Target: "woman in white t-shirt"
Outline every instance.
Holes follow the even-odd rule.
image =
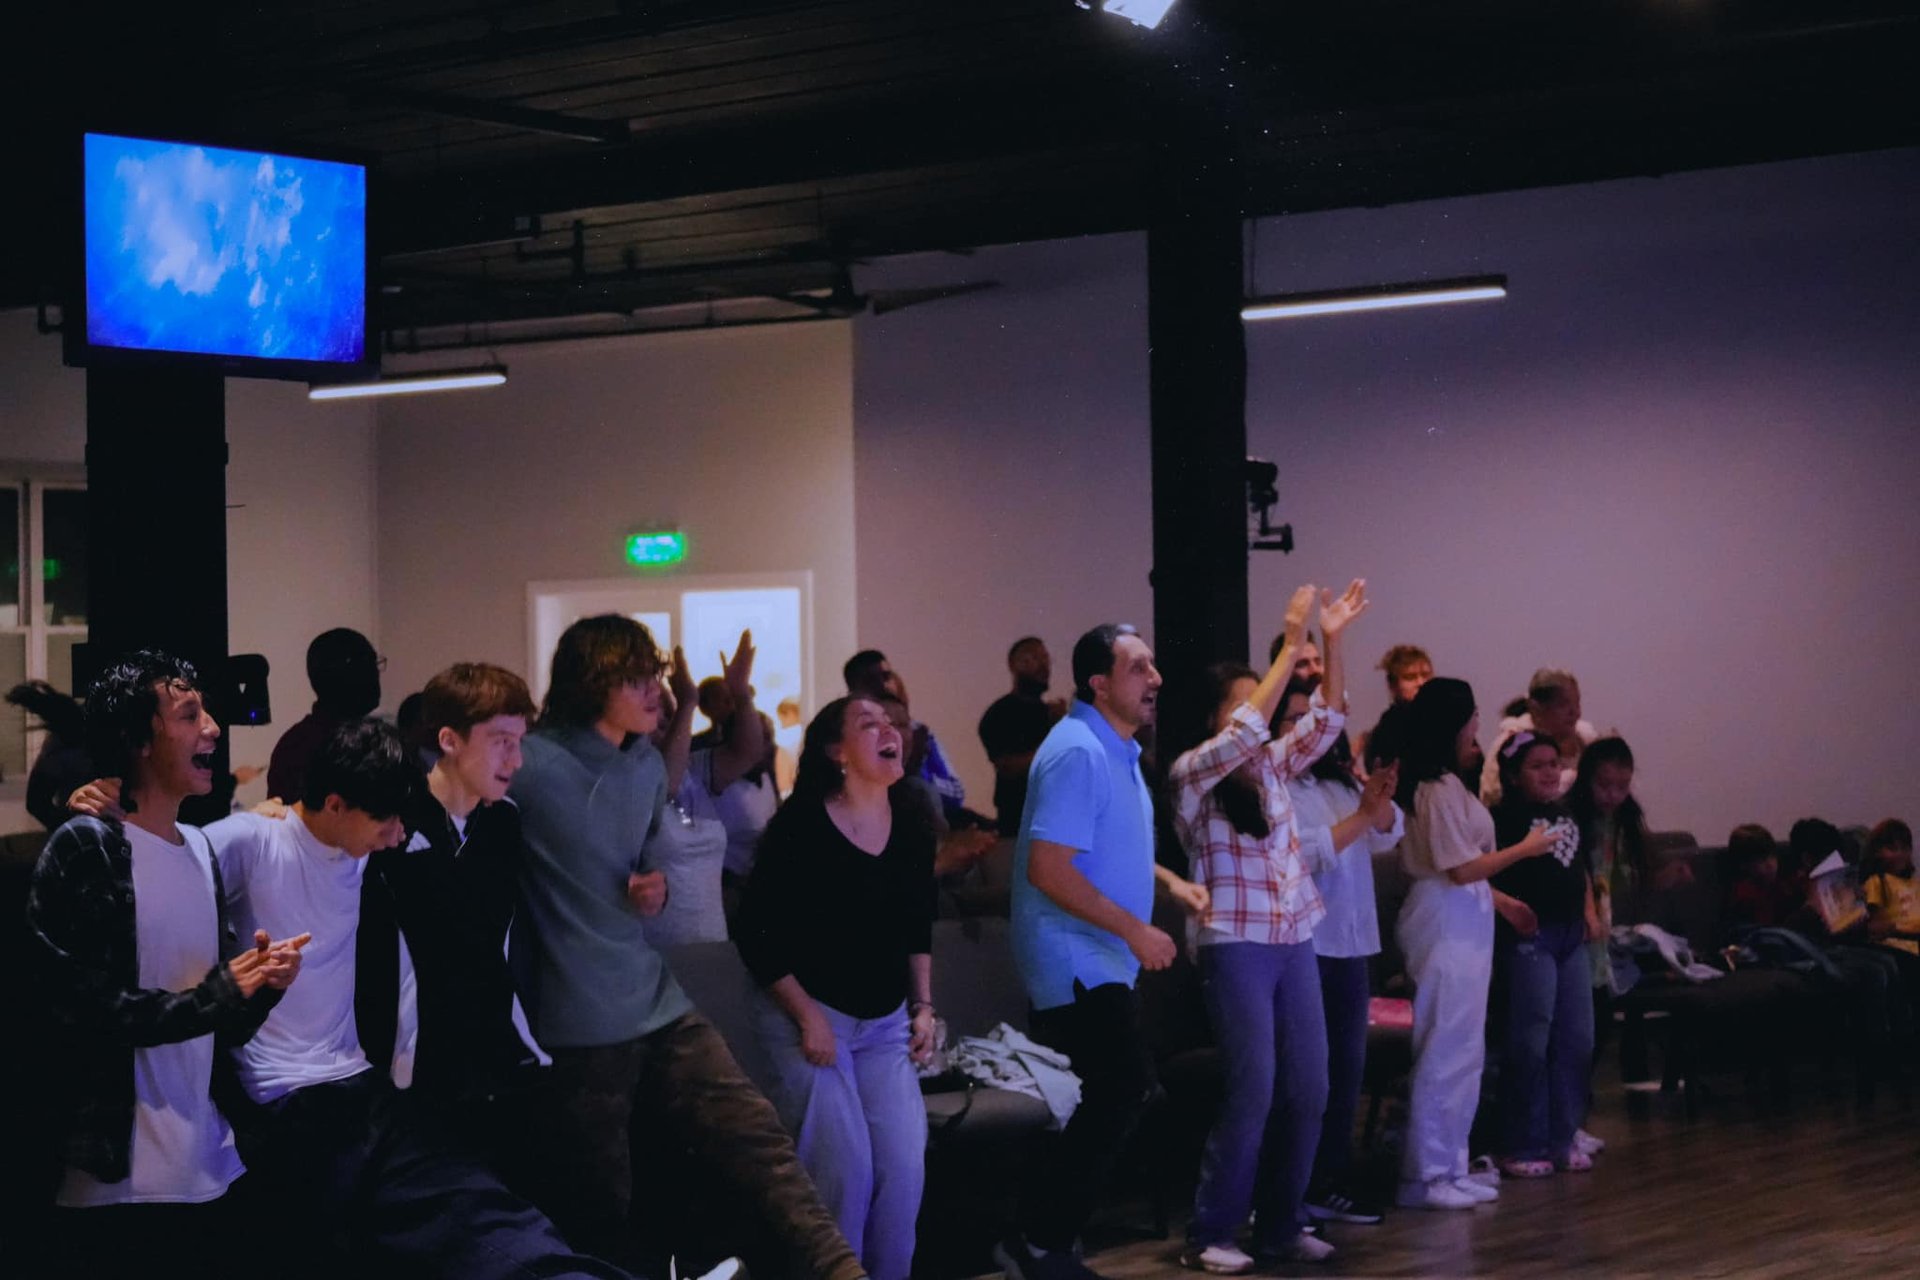
[[[1494,936],[1490,877],[1516,861],[1549,852],[1554,840],[1543,831],[1532,831],[1516,845],[1496,850],[1493,819],[1466,780],[1477,780],[1483,759],[1477,740],[1479,718],[1468,683],[1438,677],[1425,684],[1409,707],[1398,800],[1408,817],[1401,855],[1413,882],[1396,929],[1415,987],[1410,1115],[1398,1202],[1408,1208],[1463,1209],[1498,1198],[1498,1189],[1468,1177],[1468,1137],[1478,1103]]]

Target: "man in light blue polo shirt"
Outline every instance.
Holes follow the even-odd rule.
[[[1161,680],[1149,648],[1129,625],[1103,624],[1080,637],[1071,656],[1076,698],[1067,716],[1052,729],[1035,754],[1016,848],[1012,890],[1012,935],[1016,959],[1034,1009],[1030,1027],[1034,1038],[1069,1055],[1082,1081],[1082,1101],[1021,1208],[1021,1229],[994,1251],[1011,1280],[1082,1280],[1094,1274],[1073,1255],[1073,1244],[1156,1085],[1152,1063],[1142,1032],[1133,985],[1140,968],[1163,969],[1175,958],[1175,942],[1151,923],[1155,877],[1153,800],[1140,772],[1136,732],[1153,720]]]

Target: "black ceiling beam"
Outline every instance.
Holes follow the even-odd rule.
[[[382,251],[402,253],[497,240],[515,235],[517,219],[757,188],[832,181],[840,178],[1003,157],[1038,151],[1111,145],[1116,135],[1115,117],[1147,109],[1090,85],[1057,82],[995,88],[992,102],[956,102],[951,86],[902,95],[879,110],[867,104],[663,135],[657,141],[640,135],[623,147],[423,179],[395,179],[390,186]]]
[[[599,119],[520,106],[510,103],[384,85],[354,85],[343,90],[344,95],[358,105],[404,110],[501,128],[609,146],[625,143],[630,139],[629,121],[622,119]]]

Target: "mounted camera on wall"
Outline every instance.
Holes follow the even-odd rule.
[[[1293,532],[1290,523],[1274,524],[1271,516],[1279,500],[1277,487],[1278,465],[1268,460],[1249,456],[1245,461],[1245,478],[1249,516],[1249,550],[1275,550],[1288,554],[1294,549]],[[1257,515],[1257,526],[1252,520]]]

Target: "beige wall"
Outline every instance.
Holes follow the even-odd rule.
[[[1144,238],[1126,235],[984,249],[968,257],[923,254],[863,273],[862,287],[895,288],[961,280],[998,279],[994,290],[856,321],[855,387],[860,569],[859,644],[884,650],[907,682],[915,716],[934,728],[978,811],[991,812],[992,774],[976,732],[984,708],[1011,686],[1004,655],[1012,641],[1031,632],[1045,638],[1054,657],[1056,694],[1070,691],[1069,655],[1075,637],[1100,621],[1129,621],[1151,631],[1151,601]]]
[[[643,528],[681,528],[690,536],[684,574],[813,571],[817,685],[835,668],[854,637],[853,449],[847,325],[818,323],[752,331],[686,333],[505,350],[511,380],[499,389],[392,399],[379,407],[378,482],[381,642],[391,661],[386,681],[393,701],[453,660],[488,660],[527,673],[527,584],[532,581],[616,578],[635,574],[622,556],[624,533]]]

